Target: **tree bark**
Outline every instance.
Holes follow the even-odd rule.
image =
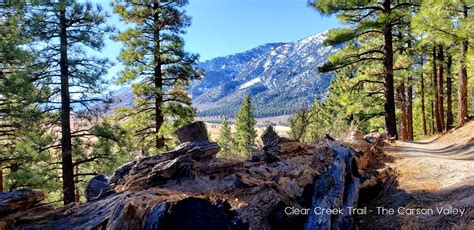
[[[385,99],[384,103],[385,119],[385,123],[386,129],[389,135],[390,136],[398,138],[396,121],[395,106],[394,84],[393,69],[393,45],[392,24],[386,24],[383,28],[383,32],[384,44],[383,49],[384,83],[384,93]],[[385,14],[390,14],[391,8],[391,1],[387,0],[383,0],[383,10]]]
[[[446,115],[447,115],[446,127],[446,131],[452,128],[453,128],[453,122],[452,103],[452,77],[451,79],[452,73],[451,69],[452,67],[452,56],[448,54],[447,59],[447,67],[446,65],[447,77],[446,81],[447,87],[447,111]]]
[[[412,82],[413,80],[411,75],[409,75],[407,81],[407,96],[406,101],[407,129],[407,140],[412,141],[414,140],[413,123],[413,86]]]
[[[425,94],[424,75],[423,70],[422,68],[420,76],[421,84],[421,93],[420,91],[421,97],[421,103],[422,117],[423,133],[425,137],[428,134],[427,129],[426,117],[425,106]],[[420,66],[423,67],[424,61],[424,52],[422,52],[420,63]]]
[[[471,111],[471,115],[473,115],[474,117],[474,87],[472,88],[471,99],[471,108],[472,106]]]
[[[397,91],[398,103],[400,110],[400,140],[404,141],[408,140],[407,120],[407,111],[405,93],[405,85],[403,81],[398,88],[397,86]]]
[[[67,34],[67,21],[66,16],[65,1],[59,2],[61,8],[59,13],[60,27],[60,68],[61,100],[61,131],[62,169],[63,191],[63,201],[65,205],[74,202],[75,198],[75,190],[72,154],[71,132],[70,123],[70,112],[71,108],[70,105],[69,82],[68,57],[67,51],[68,47]]]
[[[434,106],[434,102],[431,98],[430,105],[431,103],[431,131],[430,129],[431,134],[434,134],[435,132],[435,115]]]
[[[158,13],[159,8],[159,4],[156,0],[153,6],[153,14],[154,23],[153,28],[154,32],[153,36],[154,46],[154,62],[155,66],[154,71],[154,84],[156,89],[155,102],[155,129],[156,141],[155,145],[156,149],[162,149],[165,145],[164,141],[164,137],[160,135],[160,130],[162,125],[164,121],[164,116],[162,111],[163,97],[163,92],[162,94],[163,86],[162,73],[161,66],[162,68],[160,49],[160,30],[159,11]]]
[[[76,165],[75,168],[75,174],[74,178],[75,184],[78,184],[79,182],[79,178],[78,173],[79,175],[79,165]],[[75,192],[75,202],[80,202],[80,191],[78,187],[76,187]]]
[[[430,133],[433,134],[434,134],[436,129],[435,122],[436,118],[435,117],[435,112],[434,105],[436,97],[435,96],[434,91],[436,90],[435,83],[436,79],[434,74],[430,74],[430,86],[433,91],[433,95],[430,95],[430,102],[431,118],[431,122]]]
[[[457,122],[457,126],[461,126],[465,124],[469,119],[468,111],[467,94],[468,83],[467,78],[467,69],[465,61],[466,61],[466,55],[468,48],[468,42],[463,40],[460,44],[459,70],[459,74],[458,95],[458,109]],[[465,18],[467,18],[467,8],[465,5],[463,12]]]
[[[433,67],[432,71],[433,77],[433,81],[434,99],[435,97],[434,104],[435,114],[436,128],[436,132],[443,132],[442,128],[439,113],[440,115],[439,106],[439,99],[438,82],[437,63],[437,56],[436,45],[433,45],[432,62]]]
[[[437,84],[438,92],[438,109],[439,115],[438,113],[440,125],[438,132],[443,132],[445,131],[444,110],[444,53],[443,46],[439,44],[438,49],[438,60],[439,66],[437,72],[438,82],[437,80],[438,86]]]

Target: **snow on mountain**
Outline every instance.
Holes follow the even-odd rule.
[[[327,33],[323,32],[294,42],[282,43],[269,43],[244,52],[216,58],[201,63],[197,66],[205,72],[204,77],[191,83],[189,89],[190,94],[193,99],[193,105],[198,109],[198,116],[224,116],[233,117],[238,110],[245,95],[251,95],[255,108],[255,116],[260,117],[267,117],[294,113],[303,106],[312,104],[317,99],[323,97],[332,78],[332,74],[322,74],[317,71],[317,67],[326,62],[329,56],[338,49],[334,47],[327,47],[322,44]],[[114,93],[116,103],[111,107],[133,106],[133,96],[130,88],[124,88]]]
[[[272,116],[293,113],[304,105],[309,105],[317,98],[323,97],[333,76],[329,74],[322,74],[317,71],[317,67],[324,63],[331,54],[335,52],[337,48],[324,46],[323,42],[327,33],[323,32],[294,42],[284,43],[274,43],[263,45],[245,52],[212,59],[204,62],[199,65],[205,72],[203,79],[192,83],[190,89],[194,104],[200,116],[232,116],[237,111],[242,100],[245,95],[251,95],[256,107],[255,114],[260,117]]]

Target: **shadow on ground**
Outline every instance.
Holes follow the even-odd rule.
[[[367,207],[368,214],[355,216],[355,221],[360,229],[470,229],[474,224],[474,185],[468,185],[431,192],[424,191],[408,192],[399,188],[396,176],[386,184],[381,184],[368,190],[360,190],[358,208]],[[464,214],[439,214],[437,209],[449,208],[464,209]],[[394,214],[382,213],[381,208],[394,210]],[[431,209],[433,214],[429,213]]]

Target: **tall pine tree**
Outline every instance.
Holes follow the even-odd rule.
[[[255,128],[256,121],[254,117],[254,108],[251,101],[251,98],[248,94],[244,99],[243,103],[239,111],[236,116],[236,138],[237,146],[239,150],[244,156],[251,157],[254,150],[255,144],[255,139],[257,135]]]
[[[468,77],[467,66],[468,62],[467,55],[468,48],[474,38],[474,34],[472,26],[473,16],[472,12],[474,9],[472,2],[466,1],[430,0],[423,1],[420,9],[415,16],[412,24],[415,30],[422,36],[431,38],[435,43],[451,46],[452,43],[456,44],[458,51],[457,59],[458,61],[458,92],[457,125],[460,126],[464,124],[469,120],[468,111],[468,100],[467,96],[468,82]]]
[[[197,78],[202,74],[194,68],[199,56],[184,51],[184,41],[181,36],[185,33],[185,28],[190,25],[190,19],[182,9],[189,2],[181,0],[171,0],[135,1],[114,1],[114,11],[119,14],[122,20],[131,26],[126,30],[121,32],[116,36],[117,40],[122,42],[124,46],[119,58],[125,66],[118,81],[122,84],[132,84],[135,97],[134,107],[130,109],[122,109],[119,113],[122,118],[127,118],[126,126],[135,132],[136,136],[141,138],[142,151],[146,153],[149,148],[159,150],[169,146],[172,132],[178,127],[193,120],[194,114],[187,91],[188,82]]]
[[[395,29],[406,22],[405,17],[409,15],[410,9],[414,4],[402,2],[393,2],[388,0],[380,1],[341,1],[323,0],[310,3],[320,12],[327,15],[336,14],[342,23],[349,27],[331,30],[325,43],[331,45],[346,44],[345,48],[340,52],[330,58],[329,62],[320,68],[321,71],[325,72],[365,63],[366,64],[371,63],[376,65],[371,68],[378,68],[381,70],[377,73],[373,73],[374,76],[381,76],[383,80],[366,80],[383,86],[385,121],[386,130],[390,136],[398,136],[397,131],[395,108],[394,77],[394,34]]]
[[[87,114],[83,112],[88,110],[89,106],[95,102],[102,101],[100,95],[103,91],[104,76],[108,67],[108,60],[91,56],[89,50],[100,51],[104,44],[104,36],[113,29],[105,24],[107,16],[99,5],[95,7],[90,3],[79,3],[74,0],[60,0],[56,2],[47,1],[31,7],[29,15],[30,19],[28,24],[29,32],[34,39],[33,47],[39,55],[36,62],[35,82],[42,85],[50,90],[50,94],[41,107],[46,111],[60,111],[61,140],[60,138],[63,191],[63,198],[64,204],[74,202],[76,196],[75,192],[74,167],[78,166],[73,162],[73,138],[91,130],[72,130],[71,117],[79,119]]]

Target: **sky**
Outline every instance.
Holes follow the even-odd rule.
[[[323,16],[313,9],[307,6],[307,0],[190,0],[185,9],[187,14],[192,17],[192,23],[184,37],[186,44],[186,50],[200,55],[200,62],[217,57],[241,52],[270,42],[286,42],[295,41],[332,28],[339,27],[336,17]],[[120,43],[108,39],[102,53],[118,64],[109,70],[109,76],[115,75],[121,67],[117,60],[121,47]],[[109,1],[99,0],[92,0],[92,2],[102,4],[105,10],[113,16],[109,19],[109,23],[115,25],[120,31],[127,27],[119,20],[118,16],[112,13],[112,8]]]
[[[287,42],[301,39],[337,26],[337,18],[322,16],[313,9],[307,6],[307,0],[190,0],[190,3],[186,9],[187,13],[192,17],[192,24],[185,36],[186,47],[189,51],[199,53],[202,60],[206,60],[216,57],[235,53],[247,50],[266,43],[275,42]]]

